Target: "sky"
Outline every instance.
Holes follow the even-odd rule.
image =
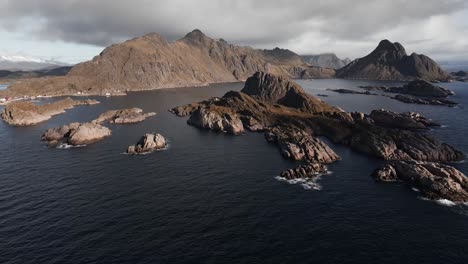
[[[332,52],[343,58],[348,57],[352,59],[364,56],[373,50],[381,39],[403,43],[408,53],[423,53],[437,60],[461,60],[468,61],[468,0],[282,0],[114,0],[0,0],[0,55],[19,55],[75,63],[88,60],[102,51],[108,45],[153,32],[159,33],[170,40],[176,40],[197,27],[212,38],[222,38],[231,43],[269,49],[276,47],[287,48],[299,54],[316,54]]]

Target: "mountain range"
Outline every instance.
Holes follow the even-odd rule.
[[[313,66],[325,68],[339,69],[350,63],[351,61],[349,58],[341,59],[335,54],[333,53],[323,53],[325,54],[311,55],[305,55],[301,56],[305,62]]]
[[[30,71],[45,70],[65,66],[69,66],[69,64],[56,61],[52,60],[47,60],[30,57],[25,56],[13,55],[0,55],[0,70],[15,71]]]
[[[194,30],[176,41],[170,42],[157,33],[152,33],[117,44],[109,46],[91,60],[75,65],[66,76],[39,78],[20,81],[13,84],[1,94],[10,96],[23,95],[37,95],[102,94],[117,94],[129,91],[135,91],[177,87],[201,86],[213,83],[245,81],[249,76],[258,71],[266,72],[291,78],[338,78],[388,80],[410,80],[421,78],[432,81],[437,80],[446,80],[450,77],[430,57],[414,54],[409,57],[401,44],[383,40],[374,51],[365,57],[356,60],[337,70],[313,66],[306,62],[303,57],[287,49],[260,50],[245,46],[239,46],[231,44],[222,39],[212,39],[199,30]],[[326,56],[333,59],[337,56]]]

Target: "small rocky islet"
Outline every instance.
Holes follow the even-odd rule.
[[[220,98],[214,98],[200,102],[174,108],[169,110],[179,116],[189,116],[188,124],[201,128],[233,134],[240,134],[246,131],[263,131],[267,141],[278,145],[280,152],[285,158],[304,161],[296,168],[281,173],[286,179],[315,178],[326,170],[323,166],[341,159],[332,149],[317,137],[325,137],[332,142],[345,145],[357,151],[387,161],[389,165],[398,162],[408,164],[430,164],[462,174],[452,167],[443,163],[465,160],[465,155],[454,147],[444,143],[422,132],[431,127],[437,127],[437,124],[417,113],[396,113],[384,110],[376,110],[369,114],[346,112],[306,93],[298,84],[286,78],[262,72],[257,72],[247,80],[244,87],[240,92],[230,91]],[[459,188],[451,191],[441,192],[439,196],[426,195],[432,199],[445,199],[461,202],[468,202],[468,197],[458,194],[468,190],[464,184]],[[434,181],[433,185],[435,189],[440,176],[452,184],[456,179],[447,176],[442,170],[431,170],[433,177],[424,177],[424,181]],[[393,178],[417,189],[416,182],[402,176]]]
[[[126,152],[128,154],[145,154],[164,149],[167,147],[167,140],[160,134],[156,133],[152,132],[154,133],[148,133],[141,137],[139,141],[134,145],[129,146]]]

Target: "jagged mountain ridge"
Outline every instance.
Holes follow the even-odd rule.
[[[300,78],[309,68],[300,56],[291,51],[277,48],[273,50],[258,50],[253,48],[233,45],[221,39],[217,40],[208,37],[199,30],[194,30],[182,38],[173,42],[168,41],[158,34],[152,33],[117,44],[108,47],[90,61],[78,64],[64,77],[31,80],[18,83],[11,86],[10,90],[30,95],[39,94],[55,95],[60,94],[71,94],[79,92],[86,92],[90,94],[101,94],[105,92],[120,91],[126,90],[130,91],[177,87],[198,86],[210,83],[243,81],[257,71],[262,71],[293,78]],[[315,72],[310,72],[307,76],[311,75]]]

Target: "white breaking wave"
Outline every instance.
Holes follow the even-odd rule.
[[[288,183],[291,184],[299,184],[306,190],[322,190],[322,186],[317,182],[321,177],[323,175],[329,175],[333,173],[332,171],[327,171],[326,173],[320,174],[317,175],[312,178],[307,178],[289,179],[279,176],[275,176],[274,178],[279,181],[283,181]]]
[[[66,143],[62,143],[56,146],[58,147],[55,148],[60,149],[67,149],[72,148],[83,147],[87,145],[70,145]]]

